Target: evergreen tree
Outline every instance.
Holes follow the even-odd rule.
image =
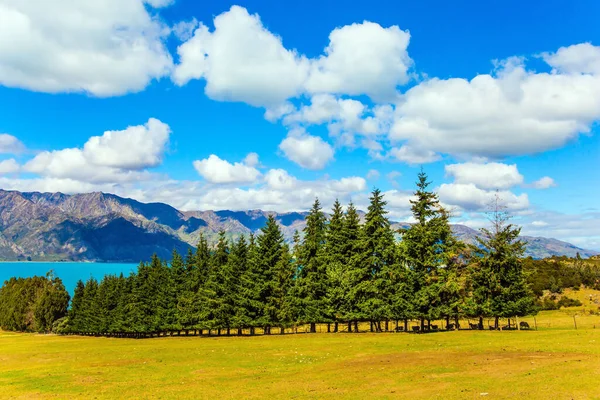
[[[507,318],[535,313],[534,298],[523,271],[522,258],[524,254],[526,244],[519,237],[521,229],[508,222],[510,216],[499,203],[499,197],[496,196],[491,215],[492,229],[482,228],[483,238],[478,239],[479,248],[475,249],[475,257],[471,267],[472,289],[472,295],[469,302],[470,314],[480,318],[480,328],[483,328],[483,316],[495,316],[495,327],[498,328],[498,319],[502,317]]]
[[[327,299],[326,303],[328,307],[326,313],[329,320],[333,320],[335,323],[334,333],[338,331],[338,323],[345,320],[345,315],[343,314],[348,286],[348,278],[347,274],[348,266],[348,261],[345,256],[344,251],[345,244],[344,225],[344,213],[340,202],[336,200],[333,206],[332,213],[327,226],[324,253],[324,260],[327,276],[327,281],[328,285],[326,293]]]
[[[381,330],[379,322],[389,317],[389,311],[388,307],[390,292],[385,280],[390,277],[389,270],[394,264],[396,260],[395,242],[385,208],[386,203],[380,190],[376,189],[371,193],[370,202],[360,236],[360,252],[356,256],[354,272],[357,285],[353,289],[353,293],[356,298],[359,312],[356,319],[368,320],[375,324],[376,329]]]
[[[326,218],[321,208],[320,201],[316,199],[309,213],[306,218],[306,225],[304,229],[304,238],[299,250],[298,258],[299,270],[297,287],[298,286],[297,294],[300,298],[301,310],[300,320],[304,322],[310,323],[310,332],[316,332],[316,323],[327,321],[327,273],[325,263],[325,258],[324,249],[326,233]]]
[[[238,304],[236,312],[236,319],[240,328],[250,328],[251,334],[254,334],[254,329],[262,324],[263,303],[262,294],[265,283],[265,275],[261,267],[259,253],[259,249],[254,236],[251,233],[247,248],[246,265],[240,273]]]
[[[266,333],[270,333],[270,327],[278,324],[277,312],[275,300],[278,296],[274,293],[275,279],[278,264],[282,259],[284,247],[284,237],[274,217],[270,215],[267,221],[266,226],[261,229],[261,234],[257,237],[258,246],[257,257],[258,269],[261,276],[258,280],[262,283],[258,297],[260,302],[263,306],[258,321],[260,325],[264,327]]]
[[[446,279],[450,277],[450,273],[453,269],[451,265],[456,249],[457,243],[453,236],[449,222],[449,215],[440,204],[437,194],[427,189],[431,183],[427,181],[427,175],[422,171],[418,174],[417,189],[415,193],[416,200],[411,200],[411,209],[416,222],[402,232],[402,253],[410,270],[412,281],[414,285],[413,306],[414,315],[421,319],[421,329],[425,329],[425,320],[437,319],[441,317],[444,310],[442,300],[442,293],[445,288],[451,290],[452,286],[446,287]]]
[[[77,333],[82,332],[84,327],[83,315],[84,311],[83,305],[84,293],[85,286],[83,280],[78,280],[75,287],[73,297],[71,301],[71,307],[68,312],[69,320],[69,331]]]

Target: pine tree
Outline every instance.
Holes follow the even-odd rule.
[[[250,333],[254,334],[255,328],[261,325],[262,321],[263,302],[262,295],[263,288],[265,284],[265,275],[261,267],[258,247],[254,235],[250,234],[247,250],[246,265],[241,273],[239,283],[239,288],[238,305],[236,313],[236,319],[240,328],[250,328]]]
[[[396,261],[395,240],[390,225],[385,208],[386,203],[380,190],[375,189],[371,195],[367,214],[365,216],[365,224],[361,227],[360,250],[356,271],[358,273],[359,283],[355,290],[361,319],[368,320],[375,324],[376,329],[381,331],[380,321],[389,318],[389,299],[392,294],[389,289],[388,281],[390,277],[390,270]]]
[[[340,202],[336,200],[333,206],[332,212],[326,232],[326,238],[324,250],[324,261],[326,270],[328,287],[326,293],[327,299],[326,303],[328,307],[326,311],[327,318],[335,322],[334,332],[338,332],[338,323],[346,319],[343,313],[348,287],[348,278],[347,274],[348,266],[348,261],[345,256],[344,251],[345,244],[344,225],[344,213]]]
[[[200,311],[199,321],[203,327],[210,330],[215,329],[222,330],[228,323],[227,305],[225,301],[225,295],[227,275],[227,265],[229,254],[229,245],[224,231],[219,232],[219,239],[214,253],[211,257],[207,278],[200,288],[198,294],[198,300],[201,312]]]
[[[274,293],[275,279],[275,275],[278,263],[280,262],[283,254],[284,244],[284,237],[274,217],[270,215],[265,226],[261,230],[261,234],[257,237],[258,247],[257,258],[259,274],[262,276],[259,279],[262,284],[259,290],[259,301],[263,304],[262,311],[258,319],[259,324],[264,327],[266,333],[270,333],[270,327],[278,324],[276,304],[272,300],[277,297]]]
[[[451,276],[450,272],[454,271],[451,264],[457,248],[457,242],[452,233],[447,212],[440,204],[437,194],[427,189],[431,183],[427,181],[427,175],[422,171],[418,174],[417,189],[415,193],[416,200],[411,200],[411,209],[416,222],[402,232],[402,253],[410,270],[414,292],[412,305],[415,316],[421,319],[421,329],[425,329],[425,321],[440,318],[445,310],[443,306],[442,297],[444,290],[453,288],[453,286],[446,286],[446,280]]]
[[[344,262],[346,266],[343,272],[343,285],[342,289],[344,293],[342,307],[340,313],[343,319],[348,320],[348,332],[352,332],[352,323],[353,321],[356,332],[358,332],[358,320],[362,319],[360,307],[360,299],[357,292],[361,283],[365,278],[361,262],[362,249],[361,244],[361,230],[360,217],[357,210],[354,205],[350,202],[343,220],[341,249]]]
[[[306,218],[306,225],[304,229],[304,238],[299,250],[298,259],[299,266],[298,283],[298,296],[300,296],[301,312],[300,317],[301,321],[310,323],[310,332],[316,332],[316,323],[327,321],[327,273],[325,263],[325,258],[324,249],[326,234],[326,218],[321,208],[320,201],[316,199],[309,213]]]
[[[83,306],[85,285],[82,280],[78,280],[75,287],[73,297],[71,301],[71,307],[68,312],[69,320],[69,332],[79,333],[83,331],[84,324],[83,315],[84,311]]]
[[[524,254],[526,243],[519,239],[521,229],[507,222],[511,217],[500,204],[499,196],[496,196],[491,215],[492,229],[482,228],[483,238],[478,239],[479,248],[475,250],[474,261],[471,266],[472,294],[469,304],[471,315],[479,317],[480,321],[480,329],[483,328],[483,316],[495,316],[495,327],[498,328],[498,319],[502,317],[507,318],[527,315],[535,313],[534,298],[523,271],[522,258]]]

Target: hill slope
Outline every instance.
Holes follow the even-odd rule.
[[[295,231],[303,230],[305,213],[273,213],[260,210],[244,211],[204,211],[182,212],[168,205],[160,203],[147,204],[109,194],[97,193],[70,195],[59,193],[26,193],[0,190],[0,260],[22,260],[123,261],[137,262],[148,259],[153,252],[167,259],[174,248],[183,253],[196,244],[201,233],[207,236],[211,242],[215,241],[219,231],[224,230],[233,238],[258,232],[270,214],[275,216],[288,240],[292,238]],[[592,256],[598,252],[581,249],[568,243],[553,239],[524,237],[529,243],[527,254],[537,259],[553,255],[575,256],[578,251],[584,257]],[[458,237],[467,242],[473,243],[479,232],[462,225],[453,225],[454,230]],[[394,228],[400,228],[408,224],[395,223]]]

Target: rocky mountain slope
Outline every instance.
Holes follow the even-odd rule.
[[[38,260],[105,261],[136,262],[147,259],[154,253],[167,259],[174,248],[183,253],[196,244],[201,233],[214,242],[220,230],[224,230],[233,238],[257,232],[264,225],[269,214],[275,215],[287,239],[291,239],[296,230],[303,230],[305,213],[272,213],[260,210],[244,211],[204,211],[182,212],[168,205],[160,203],[147,204],[105,193],[66,195],[59,193],[26,193],[0,190],[0,260]],[[539,258],[555,255],[573,256],[578,252],[584,257],[592,256],[598,252],[581,249],[568,243],[552,239],[523,237],[529,242],[528,255]],[[474,242],[478,232],[463,225],[454,225],[454,230],[458,237],[467,242]],[[394,223],[396,229],[407,224]]]

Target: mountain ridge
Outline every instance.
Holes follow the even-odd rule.
[[[0,189],[0,260],[73,261],[106,261],[137,262],[148,259],[154,252],[163,258],[169,258],[173,248],[184,254],[196,244],[202,232],[213,244],[220,230],[225,230],[230,238],[234,238],[256,232],[263,226],[269,215],[275,216],[287,240],[291,242],[294,232],[302,230],[307,212],[292,212],[282,213],[260,210],[236,211],[231,210],[207,211],[181,211],[165,203],[145,203],[107,193],[98,192],[75,194],[7,191]],[[528,243],[526,255],[538,258],[560,255],[590,257],[599,253],[592,250],[586,250],[556,239],[522,236]],[[456,236],[468,243],[475,243],[479,232],[463,225],[452,225]],[[408,226],[408,223],[394,222],[392,226],[396,229]]]

